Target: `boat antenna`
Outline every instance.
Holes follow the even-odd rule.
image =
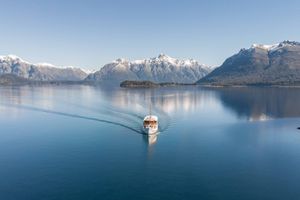
[[[150,117],[152,114],[152,104],[150,100],[150,110],[149,108],[150,112]]]

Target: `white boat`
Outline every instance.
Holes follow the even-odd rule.
[[[144,132],[147,134],[154,134],[158,132],[158,117],[154,115],[147,115],[144,119],[143,124]]]

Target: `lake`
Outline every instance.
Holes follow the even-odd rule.
[[[182,87],[151,89],[129,89],[72,85],[68,86],[46,86],[0,87],[0,199],[6,200],[75,199],[228,199],[290,199],[300,199],[300,130],[296,129],[300,126],[300,88],[222,88]],[[142,133],[142,119],[149,111],[150,103],[152,107],[152,112],[158,116],[160,133],[150,137]]]

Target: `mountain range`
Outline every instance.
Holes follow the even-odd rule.
[[[23,83],[25,79],[32,81],[46,82],[53,81],[79,81],[98,84],[115,84],[119,85],[122,81],[129,80],[144,80],[158,82],[168,82],[191,83],[195,82],[209,73],[211,69],[203,64],[199,64],[196,60],[191,59],[185,60],[179,60],[163,54],[160,54],[158,57],[154,58],[140,60],[130,61],[123,59],[118,59],[110,63],[105,65],[97,71],[89,73],[80,68],[68,67],[57,67],[51,64],[44,63],[38,64],[33,64],[23,60],[19,57],[12,55],[4,56],[0,56],[0,76],[10,74],[24,79],[13,78],[13,76],[6,76],[2,77],[3,82],[8,82],[8,77],[11,83],[14,80],[22,80]]]
[[[45,63],[35,64],[30,63],[14,55],[9,55],[7,56],[0,56],[0,75],[11,74],[23,78],[30,80],[37,81],[78,81],[82,80],[87,77],[88,74],[80,68],[68,67],[57,67],[53,65]]]
[[[45,63],[39,64],[32,64],[16,56],[11,55],[5,56],[0,56],[0,84],[17,82],[24,83],[28,80],[40,83],[53,81],[64,82],[70,82],[101,84],[119,84],[124,81],[128,80],[133,81],[150,81],[156,83],[173,83],[188,84],[195,83],[203,85],[280,85],[300,85],[300,43],[293,41],[285,41],[272,45],[254,44],[248,49],[243,48],[237,53],[226,59],[222,65],[212,70],[212,68],[200,63],[193,59],[181,60],[162,54],[153,58],[131,61],[124,59],[118,59],[101,67],[98,71],[88,73],[83,69],[71,67],[57,67],[53,65]]]
[[[124,59],[118,59],[110,63],[105,65],[98,71],[89,75],[85,80],[88,81],[104,83],[114,83],[119,84],[123,81],[127,80],[142,81],[151,81],[159,83],[162,82],[193,83],[195,82],[209,73],[211,70],[209,67],[203,64],[199,64],[196,60],[191,59],[185,60],[181,60],[173,58],[164,54],[160,54],[158,57],[147,59],[131,61]]]
[[[300,43],[292,41],[284,41],[280,43],[272,45],[253,44],[249,49],[242,49],[236,54],[226,59],[224,63],[209,74],[197,82],[198,84],[219,85],[291,85],[300,84]]]

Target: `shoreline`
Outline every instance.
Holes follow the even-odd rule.
[[[200,87],[213,88],[236,88],[255,87],[259,87],[264,88],[262,87],[271,88],[300,88],[300,84],[295,85],[279,84],[239,84],[235,85],[231,84],[224,85],[212,84],[207,84],[187,83],[177,83],[169,82],[157,83],[149,81],[123,81],[120,85],[121,88],[127,88],[131,89],[136,88],[154,88],[169,87],[173,87],[192,86]]]
[[[130,89],[145,89],[164,88],[171,87],[169,88],[179,87],[183,87],[187,86],[192,87],[215,88],[245,88],[249,87],[268,88],[300,88],[299,84],[295,85],[277,84],[253,84],[235,85],[231,84],[229,85],[205,84],[187,83],[183,83],[167,82],[157,83],[149,81],[125,81],[119,84],[113,83],[98,82],[84,81],[36,81],[26,80],[19,82],[10,82],[0,83],[0,87],[13,86],[39,86],[48,85],[52,86],[79,85],[99,86],[108,87],[116,87]]]

